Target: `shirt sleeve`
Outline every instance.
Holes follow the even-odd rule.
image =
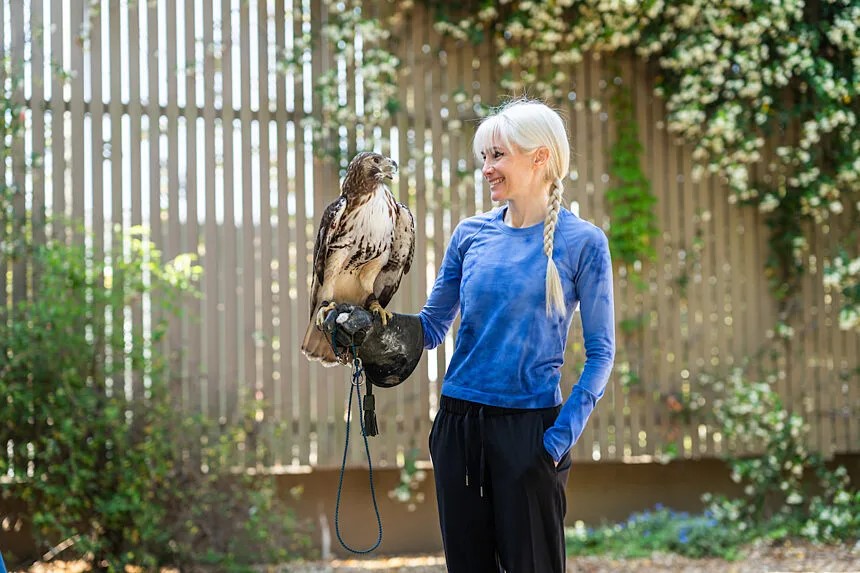
[[[607,239],[601,230],[598,237],[589,244],[588,251],[582,256],[575,280],[575,287],[580,303],[580,310],[586,359],[580,378],[563,406],[555,424],[544,433],[544,447],[557,462],[578,440],[589,417],[597,402],[603,395],[613,366],[615,351],[615,327],[611,260]]]
[[[458,226],[453,233],[435,281],[431,294],[419,314],[424,334],[424,348],[429,349],[435,348],[443,341],[459,310],[460,294],[460,285],[462,274],[462,255],[460,251],[462,233],[462,229]]]

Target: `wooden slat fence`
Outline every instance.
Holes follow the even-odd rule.
[[[344,438],[348,371],[309,364],[297,351],[308,319],[308,285],[315,226],[325,205],[339,193],[337,168],[317,155],[307,119],[317,117],[322,103],[313,79],[340,63],[320,35],[329,16],[327,4],[313,0],[0,0],[0,48],[26,80],[13,96],[27,105],[27,137],[14,143],[15,161],[0,166],[0,176],[26,190],[18,212],[29,210],[38,236],[82,240],[56,216],[86,224],[95,257],[110,251],[113,228],[146,225],[168,259],[182,252],[197,253],[204,268],[201,299],[188,299],[185,316],[171,318],[172,334],[163,349],[171,353],[174,372],[182,377],[181,406],[229,424],[260,399],[253,415],[259,424],[243,455],[276,471],[338,465]],[[777,312],[763,273],[767,232],[757,211],[728,204],[726,189],[715,179],[692,180],[691,152],[666,132],[663,105],[651,92],[653,72],[642,61],[620,58],[618,78],[598,55],[567,71],[570,83],[565,112],[574,146],[574,162],[565,193],[574,211],[608,230],[610,222],[604,195],[610,185],[608,148],[615,136],[609,93],[617,81],[631,87],[644,150],[643,162],[658,200],[658,261],[641,269],[649,288],[639,292],[631,282],[628,269],[616,264],[617,315],[640,325],[619,331],[618,361],[611,385],[574,451],[577,460],[649,461],[674,449],[684,458],[715,456],[726,448],[723,438],[700,422],[679,421],[666,405],[667,398],[688,399],[700,372],[724,371],[767,343]],[[403,166],[392,190],[417,215],[417,257],[391,308],[416,313],[426,297],[450,235],[458,220],[492,207],[469,145],[478,105],[499,104],[493,47],[440,39],[420,5],[399,15],[391,43],[401,63],[397,97],[402,106],[377,135],[346,125],[350,146],[359,134]],[[803,316],[775,386],[791,408],[804,414],[813,427],[811,447],[826,454],[860,451],[860,396],[856,371],[860,346],[857,335],[837,330],[838,298],[821,287],[824,253],[841,231],[836,223],[815,228],[812,244],[817,261],[803,281]],[[378,395],[381,435],[371,442],[376,464],[397,465],[413,447],[427,460],[426,442],[444,372],[453,349],[453,334],[438,349],[426,353],[411,381]],[[27,294],[27,269],[0,262],[0,296],[6,305]],[[563,382],[565,395],[575,381],[583,358],[579,324],[574,325]],[[280,70],[278,59],[308,34],[313,40],[296,69]],[[116,313],[115,324],[149,325],[148,306]],[[347,100],[353,106],[357,97],[355,70],[340,62]],[[366,10],[385,19],[397,13],[397,2],[367,2]],[[638,385],[622,386],[619,377],[628,369],[641,379]],[[349,463],[362,464],[362,449],[355,446]],[[264,457],[255,456],[259,444],[271,447]]]

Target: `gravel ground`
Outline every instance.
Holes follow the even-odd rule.
[[[804,542],[790,542],[772,546],[762,543],[749,547],[741,560],[730,562],[718,559],[691,559],[669,554],[657,554],[645,559],[619,560],[602,557],[573,557],[568,560],[567,571],[581,573],[701,573],[846,572],[860,573],[860,541],[853,545],[815,545]],[[446,573],[444,558],[440,555],[378,557],[297,563],[264,568],[261,573],[360,573],[375,571],[394,573]],[[80,573],[87,570],[82,563],[38,564],[30,569],[29,573]],[[176,573],[166,570],[162,573]]]
[[[573,557],[568,560],[567,571],[581,573],[617,573],[621,572],[640,573],[700,573],[719,572],[724,573],[805,572],[849,572],[860,573],[860,540],[856,545],[828,546],[818,546],[807,543],[785,543],[779,546],[772,546],[762,543],[749,547],[741,561],[729,562],[719,559],[691,559],[669,554],[658,554],[646,559],[618,560],[605,557]],[[309,573],[360,573],[370,571],[384,571],[392,573],[446,573],[444,559],[441,555],[336,560],[328,562],[319,562],[287,565],[276,568],[274,572]]]

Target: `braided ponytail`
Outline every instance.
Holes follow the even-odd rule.
[[[557,178],[554,182],[549,198],[549,209],[544,224],[544,252],[548,258],[546,276],[546,312],[549,317],[555,312],[566,317],[566,310],[563,291],[557,267],[552,257],[554,245],[554,236],[560,209],[563,186],[562,178]]]

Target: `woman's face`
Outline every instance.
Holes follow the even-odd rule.
[[[483,159],[482,174],[489,183],[492,200],[498,202],[513,201],[534,195],[535,193],[543,191],[542,180],[540,176],[540,164],[535,161],[535,153],[525,153],[517,149],[507,148],[496,142],[491,149],[486,150],[481,154]]]

